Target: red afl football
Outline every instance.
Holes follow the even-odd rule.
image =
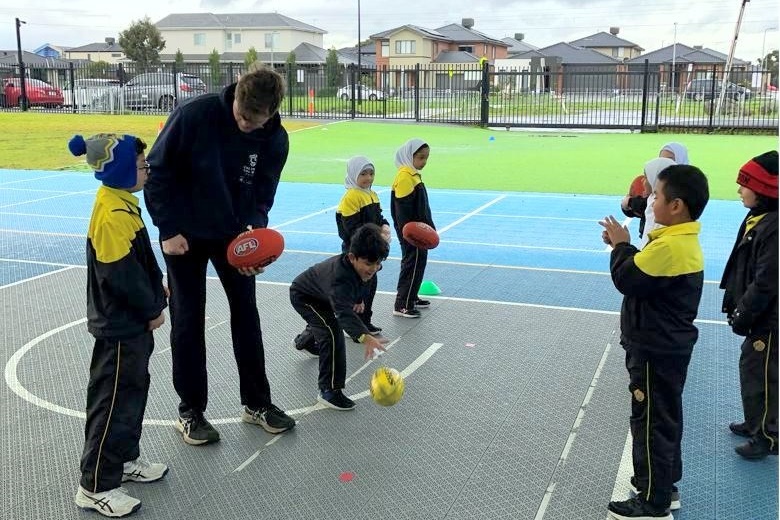
[[[257,228],[241,233],[229,245],[227,251],[227,259],[230,265],[237,268],[251,268],[264,267],[272,263],[284,252],[284,238],[279,232],[268,228]]]
[[[629,193],[629,197],[644,196],[645,186],[644,181],[645,177],[644,175],[638,175],[632,182],[630,186]]]
[[[435,229],[426,223],[413,221],[406,223],[402,229],[402,235],[405,240],[416,247],[424,249],[432,249],[438,246],[439,242],[439,236]]]

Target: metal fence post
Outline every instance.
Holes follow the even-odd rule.
[[[414,109],[415,119],[418,123],[421,120],[419,96],[420,94],[419,82],[420,78],[420,65],[418,62],[415,66],[415,82],[413,92],[414,90]]]
[[[708,125],[708,133],[712,133],[714,128],[713,123],[714,113],[717,106],[715,102],[714,93],[715,89],[716,77],[717,70],[716,69],[716,65],[713,65],[712,69],[711,78],[710,101],[710,105]],[[706,106],[707,101],[705,96],[703,102]]]
[[[661,91],[661,82],[660,65],[657,76],[656,87],[656,97],[655,120],[655,131],[657,132],[659,127],[660,121],[660,113]]]
[[[489,76],[488,72],[489,70],[489,62],[485,60],[482,65],[481,95],[480,115],[481,125],[483,127],[487,127],[489,120],[489,97],[490,93]]]
[[[75,83],[74,64],[71,60],[68,65],[68,69],[69,81],[71,92],[71,107],[72,113],[77,113],[77,103],[76,98]]]
[[[640,132],[644,132],[647,112],[647,102],[649,83],[649,60],[645,58],[644,63],[643,88],[642,101],[642,108],[641,115]]]

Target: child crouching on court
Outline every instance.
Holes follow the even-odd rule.
[[[621,312],[621,344],[625,350],[631,400],[630,430],[633,437],[633,476],[631,481],[639,493],[627,501],[609,502],[609,517],[621,520],[638,519],[673,519],[670,508],[675,485],[682,477],[681,445],[683,420],[682,395],[692,351],[698,337],[698,330],[694,324],[703,289],[703,254],[699,241],[700,223],[696,222],[708,202],[709,194],[707,178],[697,167],[685,165],[672,165],[659,172],[654,190],[655,198],[652,206],[656,223],[664,227],[649,231],[649,243],[640,251],[631,244],[628,231],[611,215],[601,222],[613,248],[610,261],[611,275],[616,288],[624,295]]]
[[[149,166],[145,159],[145,142],[131,135],[98,134],[85,140],[81,135],[74,136],[68,144],[70,151],[77,156],[86,154],[87,162],[103,185],[97,191],[87,235],[87,324],[89,332],[95,337],[87,394],[85,440],[81,463],[81,480],[74,502],[79,508],[94,510],[106,517],[122,517],[133,513],[141,507],[141,501],[130,496],[120,487],[124,481],[151,482],[162,479],[169,470],[166,465],[141,460],[139,444],[150,381],[148,367],[154,344],[153,331],[164,323],[163,310],[167,304],[162,278],[139,207],[139,200],[132,194],[141,190],[148,178]]]
[[[745,422],[732,422],[729,426],[731,432],[748,440],[734,448],[737,453],[747,459],[761,459],[770,454],[778,455],[778,355],[777,351],[778,317],[778,151],[770,151],[748,161],[739,171],[737,181],[742,202],[749,210],[738,231],[736,241],[725,268],[720,287],[725,290],[722,308],[734,333],[744,337],[739,362],[740,388]]]
[[[376,349],[384,351],[381,340],[374,336],[360,317],[363,307],[363,299],[366,288],[389,254],[389,246],[379,227],[374,224],[364,224],[352,234],[348,252],[332,257],[309,268],[294,279],[290,288],[290,299],[294,309],[305,319],[307,329],[314,335],[314,353],[319,356],[318,401],[327,407],[339,410],[352,410],[356,404],[342,393],[346,376],[346,358],[344,332],[364,345],[366,359],[370,358]]]

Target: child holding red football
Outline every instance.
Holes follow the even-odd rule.
[[[406,142],[396,153],[395,162],[398,172],[392,185],[391,198],[391,213],[402,252],[402,256],[393,315],[408,318],[420,318],[419,308],[430,307],[430,301],[420,299],[418,295],[427,262],[427,250],[413,245],[403,238],[402,230],[408,222],[422,222],[434,228],[426,187],[423,183],[420,171],[426,166],[430,151],[429,145],[423,140],[415,138]]]
[[[370,359],[376,350],[385,351],[380,339],[373,336],[361,316],[365,291],[389,254],[389,245],[380,227],[369,223],[360,227],[352,234],[347,252],[330,258],[309,268],[294,279],[290,287],[290,299],[293,306],[306,322],[306,328],[314,337],[315,354],[319,356],[318,402],[329,408],[345,411],[353,409],[356,404],[343,393],[346,375],[346,353],[344,332],[364,345],[365,359]]]
[[[166,293],[147,230],[142,219],[138,198],[132,194],[141,190],[148,178],[149,168],[144,152],[147,144],[133,135],[99,134],[86,139],[76,134],[67,145],[75,156],[86,155],[87,162],[95,171],[95,176],[103,184],[97,191],[87,237],[87,324],[89,332],[95,337],[87,394],[85,440],[81,463],[81,480],[74,502],[79,508],[95,510],[103,516],[116,517],[132,514],[141,507],[141,501],[129,495],[120,485],[127,481],[147,483],[162,479],[168,471],[167,465],[147,462],[140,457],[139,444],[150,382],[149,362],[154,346],[153,331],[165,322]]]

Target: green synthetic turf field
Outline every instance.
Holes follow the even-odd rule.
[[[282,180],[293,182],[343,183],[347,158],[361,153],[373,160],[377,169],[376,185],[388,186],[396,172],[393,163],[396,148],[412,137],[420,137],[431,145],[431,156],[422,176],[429,188],[439,188],[595,194],[623,194],[634,177],[641,173],[643,163],[655,157],[663,144],[670,141],[679,141],[688,147],[691,162],[702,169],[710,180],[712,198],[736,199],[736,174],[739,167],[755,155],[777,147],[775,136],[673,134],[647,134],[492,130],[451,125],[425,125],[412,122],[346,121],[331,123],[321,121],[284,119],[284,123],[290,134],[290,155]],[[139,135],[152,144],[163,116],[143,115],[118,116],[26,113],[0,113],[0,168],[27,169],[86,169],[86,165],[67,151],[66,144],[72,133],[122,132]]]

